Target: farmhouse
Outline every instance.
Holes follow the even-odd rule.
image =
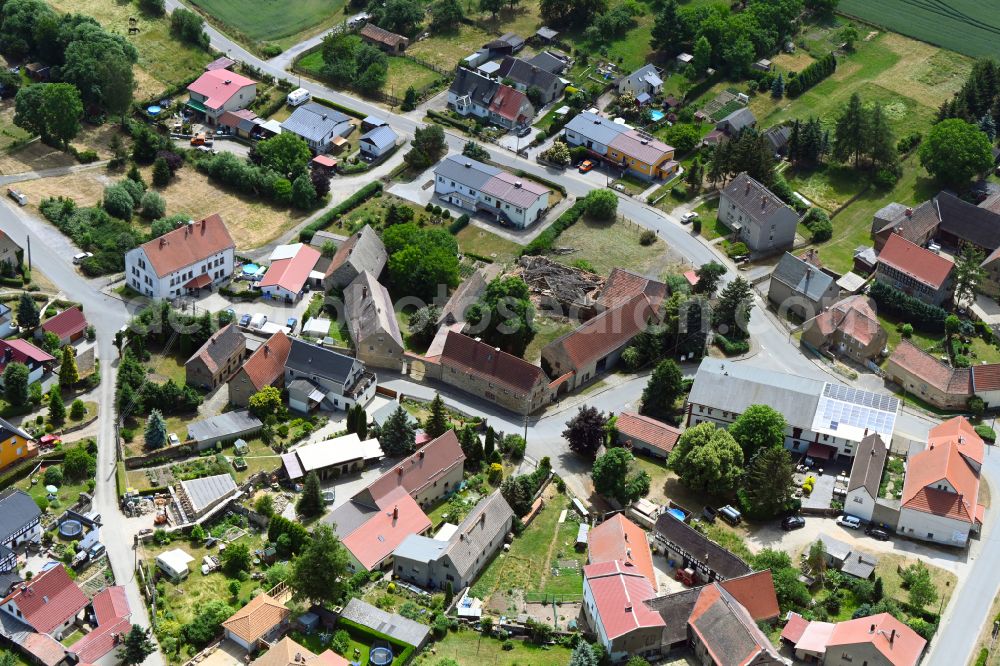
[[[786,252],[771,273],[768,292],[768,300],[781,312],[790,312],[802,319],[808,319],[823,311],[837,298],[839,291],[833,277],[804,260]]]
[[[619,513],[588,531],[588,564],[599,564],[618,560],[627,569],[644,576],[654,590],[658,589],[657,581],[651,552],[645,530]]]
[[[217,124],[223,113],[236,111],[247,108],[256,97],[256,82],[246,77],[226,69],[213,69],[205,72],[187,87],[189,94],[188,107],[202,115],[209,124]]]
[[[53,333],[59,340],[60,347],[78,341],[84,337],[88,324],[87,320],[79,306],[73,306],[64,310],[43,322],[35,334],[36,339],[42,339],[45,333]]]
[[[217,213],[197,222],[191,221],[180,227],[127,252],[125,256],[125,275],[128,285],[136,291],[152,299],[173,298],[181,295],[199,293],[201,289],[211,287],[229,280],[233,273],[235,244],[221,217]]]
[[[812,661],[833,666],[849,666],[853,664],[864,663],[873,666],[918,666],[927,642],[906,625],[887,613],[834,623],[805,620],[801,615],[790,611],[788,621],[781,635],[782,640],[792,646],[797,660]]]
[[[367,271],[378,278],[387,263],[387,252],[377,232],[367,224],[340,245],[325,272],[323,280],[323,289],[328,290],[347,287],[363,272]]]
[[[677,568],[692,568],[697,578],[703,582],[723,581],[748,575],[752,572],[750,566],[736,555],[714,542],[671,514],[665,512],[658,517],[654,529],[654,538],[656,546],[666,554],[667,558],[678,562]]]
[[[830,352],[846,356],[857,362],[864,364],[880,356],[887,343],[887,333],[879,322],[869,299],[863,295],[857,295],[841,300],[803,325],[802,342],[824,352]]]
[[[572,146],[583,146],[595,156],[613,166],[624,169],[645,180],[654,180],[668,177],[677,171],[679,163],[674,160],[674,149],[651,135],[607,119],[586,110],[572,119],[565,127],[564,135],[568,144]]]
[[[849,479],[846,498],[844,503],[846,512],[866,522],[872,522],[878,500],[881,480],[889,451],[889,447],[878,433],[872,433],[861,440],[853,462]]]
[[[246,352],[246,338],[233,322],[216,331],[185,363],[186,384],[212,390],[224,383],[239,369]]]
[[[734,233],[753,253],[769,253],[789,247],[793,244],[799,215],[763,185],[745,173],[741,173],[728,184],[721,193],[717,218]]]
[[[973,382],[974,374],[978,373],[985,379],[984,386],[996,389],[995,373],[991,372],[998,365],[978,366],[971,368],[953,368],[905,339],[901,339],[888,358],[885,368],[886,377],[900,386],[906,391],[941,409],[958,410],[966,409],[968,401],[975,393]],[[993,398],[993,405],[997,404]]]
[[[517,228],[524,229],[540,219],[548,207],[550,190],[530,180],[519,178],[499,169],[464,156],[449,156],[440,162],[435,169],[435,194],[442,200],[474,213],[483,212]]]
[[[275,299],[290,303],[297,302],[305,292],[310,275],[321,256],[320,251],[303,242],[290,245],[282,245],[275,248],[270,257],[270,266],[258,285],[265,299]]]
[[[403,53],[409,44],[409,39],[401,35],[396,34],[382,28],[372,23],[366,23],[364,27],[358,33],[362,40],[391,54],[396,55]]]
[[[214,509],[236,495],[239,491],[231,474],[225,473],[189,480],[181,481],[175,504],[182,519],[182,523],[193,523],[207,515]]]
[[[252,353],[243,365],[228,382],[229,400],[230,404],[240,407],[247,407],[251,396],[264,387],[281,385],[284,379],[284,370],[291,346],[291,339],[282,331],[278,331]]]
[[[938,305],[951,298],[953,261],[907,240],[900,234],[895,233],[890,235],[878,256],[878,261],[875,273],[876,280],[928,303]]]
[[[344,291],[345,312],[352,342],[358,359],[371,366],[400,369],[403,359],[404,345],[389,293],[370,272],[365,271],[354,280]]]
[[[315,153],[320,154],[329,152],[335,139],[346,137],[354,130],[354,126],[345,114],[314,102],[308,102],[296,108],[289,118],[281,123],[282,132],[291,132],[304,140]]]

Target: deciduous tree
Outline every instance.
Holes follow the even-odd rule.
[[[960,253],[955,262],[954,301],[956,305],[963,304],[967,305],[974,302],[980,286],[986,278],[986,273],[982,265],[984,258],[983,253],[970,243],[963,243]]]
[[[649,493],[650,486],[650,478],[644,470],[633,470],[634,456],[624,448],[613,448],[595,460],[592,470],[592,474],[595,490],[599,493],[617,501],[623,506],[627,506]]]
[[[666,419],[671,418],[674,413],[674,405],[682,390],[683,377],[677,364],[671,359],[664,359],[659,362],[652,374],[643,392],[640,412],[645,415]]]
[[[332,605],[340,599],[347,579],[349,558],[345,549],[330,525],[321,522],[314,529],[308,543],[292,564],[292,570],[289,581],[297,596],[314,602]]]
[[[677,473],[683,483],[691,489],[710,493],[716,495],[725,495],[737,489],[742,475],[743,459],[742,449],[729,432],[722,429],[717,429],[713,423],[705,422],[689,428],[683,433],[672,451],[668,460],[668,466]]]
[[[595,455],[600,446],[605,443],[607,419],[604,413],[599,411],[594,406],[581,406],[578,411],[566,424],[566,428],[561,435],[567,440],[570,448],[577,453],[590,457]]]
[[[748,407],[729,428],[729,432],[742,448],[745,460],[751,460],[758,451],[771,448],[782,448],[784,443],[786,421],[782,414],[766,404],[759,404]]]
[[[10,362],[5,368],[3,374],[3,382],[4,396],[5,400],[13,406],[18,407],[25,405],[28,400],[29,369],[25,364],[17,362]]]
[[[920,146],[918,152],[921,164],[937,179],[944,184],[955,186],[961,186],[975,176],[987,172],[993,165],[992,146],[987,135],[976,126],[957,118],[952,118],[940,122],[933,126]]]

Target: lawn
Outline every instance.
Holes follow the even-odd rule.
[[[441,77],[434,71],[418,63],[403,57],[388,57],[388,75],[383,90],[388,93],[402,98],[407,88],[412,87],[419,90],[432,84]]]
[[[155,353],[150,364],[152,371],[148,379],[157,383],[161,383],[171,379],[178,385],[184,385],[186,382],[186,374],[184,364],[185,360],[174,354]]]
[[[522,666],[526,664],[533,666],[563,666],[569,662],[571,650],[561,646],[538,646],[519,640],[510,641],[514,648],[505,651],[500,640],[482,636],[479,632],[463,629],[456,632],[449,632],[445,638],[435,644],[433,652],[426,650],[415,659],[414,664],[428,666],[440,664],[446,659],[452,659],[460,666]]]
[[[589,262],[596,272],[602,275],[608,275],[614,267],[626,267],[641,274],[654,268],[667,250],[667,245],[660,239],[647,246],[640,245],[639,238],[642,230],[634,225],[619,221],[602,222],[584,218],[564,231],[557,240],[558,247],[571,248],[572,252],[555,256],[554,259],[570,266],[579,259]]]
[[[579,596],[582,589],[579,584],[571,591],[562,591],[566,586],[553,582],[552,589],[547,588],[551,577],[550,567],[555,560],[570,556],[562,542],[565,537],[558,522],[561,511],[569,507],[568,499],[561,494],[549,500],[528,528],[512,543],[509,552],[501,552],[483,571],[471,591],[472,595],[485,600],[498,590],[519,589],[534,592],[539,591]]]
[[[858,173],[848,166],[836,164],[827,164],[814,169],[803,169],[789,168],[782,173],[793,189],[803,195],[813,204],[831,212],[835,211],[848,202],[850,198],[865,190],[868,186],[867,179],[858,177]]]
[[[26,132],[13,124],[14,108],[13,100],[0,101],[0,150],[4,150],[16,142],[27,140],[31,136]]]
[[[303,0],[293,3],[287,3],[280,0],[193,0],[192,4],[224,27],[234,37],[241,37],[255,42],[272,41],[286,48],[308,37],[345,20],[344,0]]]
[[[115,33],[125,35],[128,31],[130,17],[137,17],[139,32],[127,38],[137,49],[139,56],[137,65],[135,99],[141,100],[156,96],[166,89],[185,82],[201,71],[204,65],[214,58],[210,52],[182,43],[170,34],[169,17],[154,18],[136,9],[133,3],[110,0],[50,0],[49,4],[62,13],[77,13],[93,17],[106,28]],[[248,15],[255,15],[256,9]],[[320,0],[312,0],[318,4]]]
[[[908,592],[902,588],[902,580],[898,571],[899,566],[907,567],[915,563],[915,559],[896,554],[880,554],[878,564],[875,571],[875,575],[882,578],[884,587],[884,593],[887,597],[894,598],[902,602],[908,602]],[[931,579],[938,593],[939,600],[925,610],[937,612],[940,603],[942,608],[947,605],[956,585],[957,579],[956,575],[944,569],[931,565],[927,565],[931,575]]]
[[[476,255],[493,259],[495,263],[504,264],[512,263],[520,254],[521,246],[473,224],[469,224],[456,235],[459,245],[460,252],[477,254]]]
[[[551,342],[572,331],[576,328],[575,324],[564,319],[558,319],[542,315],[536,315],[532,323],[535,328],[535,332],[522,357],[530,363],[537,363],[541,357],[542,349]]]
[[[1000,56],[1000,45],[997,34],[1000,30],[1000,24],[996,20],[995,6],[980,0],[950,0],[946,2],[914,2],[910,0],[880,0],[876,3],[865,0],[841,0],[838,10],[911,37],[971,56]]]
[[[79,483],[65,483],[57,488],[56,496],[57,500],[49,503],[50,510],[55,510],[61,507],[68,507],[77,502],[80,493],[88,490],[86,481]],[[46,486],[43,479],[45,470],[48,466],[43,462],[41,467],[35,475],[27,477],[16,483],[16,487],[27,492],[36,502],[47,498]]]

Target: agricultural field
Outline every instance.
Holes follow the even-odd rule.
[[[223,31],[236,38],[243,38],[253,43],[272,42],[285,49],[300,41],[342,22],[346,17],[343,0],[301,0],[292,4],[278,0],[193,0],[192,4],[216,23],[221,24]]]
[[[949,0],[945,2],[927,2],[919,0],[881,0],[874,2],[867,0],[841,0],[838,10],[866,21],[923,41],[971,56],[1000,56],[1000,21],[997,17],[996,5],[978,0]]]
[[[49,4],[58,11],[68,13],[77,13],[94,17],[106,30],[127,35],[130,17],[138,17],[139,34],[129,36],[129,41],[135,46],[139,54],[139,59],[135,69],[136,88],[134,95],[137,100],[148,99],[160,94],[163,90],[187,81],[202,70],[203,66],[213,59],[212,53],[180,42],[170,34],[169,17],[153,18],[138,11],[133,3],[110,0],[50,0]],[[247,15],[257,15],[254,11]]]

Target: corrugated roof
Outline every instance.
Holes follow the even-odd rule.
[[[56,335],[61,339],[68,338],[85,330],[88,323],[82,311],[77,305],[66,309],[45,321],[41,325],[41,329],[45,332],[50,332]]]
[[[237,490],[237,486],[231,474],[226,473],[181,482],[181,486],[188,497],[196,514],[200,514],[219,500],[235,494]]]
[[[364,38],[396,48],[399,44],[408,42],[407,38],[403,36],[384,29],[372,23],[366,23],[359,33]]]
[[[419,647],[426,641],[430,628],[426,625],[413,621],[399,615],[386,612],[359,599],[355,598],[350,600],[342,612],[341,617],[373,630],[405,644]]]
[[[235,437],[245,432],[262,427],[263,423],[257,418],[250,414],[248,410],[234,410],[188,424],[188,437],[198,442],[220,438]]]

